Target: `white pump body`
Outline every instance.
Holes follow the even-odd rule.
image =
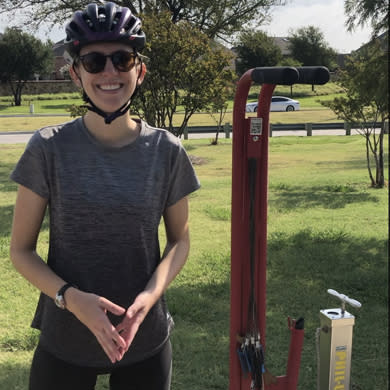
[[[355,308],[361,308],[361,303],[351,298],[332,289],[326,291],[333,296],[337,297],[341,302],[341,308],[321,310],[320,315],[319,357],[318,374],[318,390],[350,390],[351,382],[350,384],[351,361],[353,328],[355,320],[354,316],[345,310],[345,305],[348,304]]]

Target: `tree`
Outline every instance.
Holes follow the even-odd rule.
[[[280,48],[274,44],[274,40],[261,31],[247,31],[242,32],[239,36],[235,49],[237,53],[236,71],[240,76],[249,69],[257,67],[274,66],[278,64],[282,59],[282,54]]]
[[[222,123],[228,108],[228,101],[234,99],[235,87],[235,83],[233,82],[226,83],[225,79],[219,81],[220,84],[216,86],[216,90],[221,92],[214,94],[214,95],[207,110],[210,115],[217,124],[217,130],[215,138],[212,141],[212,145],[217,145],[218,143],[219,134],[222,128]]]
[[[303,64],[303,66],[325,66],[332,70],[336,67],[336,58],[337,54],[335,50],[329,47],[324,38],[324,36],[320,29],[314,26],[307,26],[290,32],[289,40],[292,57]]]
[[[223,0],[219,1],[199,0],[186,1],[182,0],[139,0],[135,2],[129,0],[117,1],[117,4],[129,7],[136,14],[158,13],[168,11],[171,15],[172,22],[187,21],[196,26],[212,38],[223,36],[226,37],[230,36],[235,32],[241,30],[242,25],[250,21],[260,25],[267,17],[270,6],[283,5],[286,0]],[[0,0],[1,12],[15,11],[20,14],[21,10],[25,10],[32,24],[36,26],[44,22],[50,22],[54,24],[63,24],[75,10],[84,8],[91,0],[72,0],[66,1],[44,0],[21,0],[17,1],[9,0]]]
[[[359,26],[363,26],[366,24],[370,24],[373,29],[373,36],[375,37],[381,33],[381,32],[388,31],[389,0],[345,0],[344,7],[345,13],[347,16],[346,24],[348,31],[354,31]]]
[[[53,67],[53,57],[52,46],[50,42],[44,43],[30,35],[21,31],[16,28],[8,28],[0,38],[0,51],[2,54],[0,57],[0,77],[3,82],[7,82],[10,86],[14,97],[14,102],[16,106],[21,106],[21,101],[22,91],[27,80],[31,80],[35,74],[39,75],[50,73]]]
[[[188,22],[173,24],[169,12],[158,13],[143,16],[145,29],[149,36],[144,53],[149,59],[147,63],[148,73],[134,103],[134,111],[152,125],[166,128],[178,136],[182,134],[190,118],[195,112],[206,108],[228,82],[232,80],[232,72],[229,66],[231,59],[231,53],[224,48],[212,43],[206,35]],[[172,118],[180,106],[184,110],[182,122],[175,130]]]
[[[368,171],[372,187],[381,188],[385,186],[384,175],[383,145],[385,129],[385,122],[389,120],[388,81],[388,65],[387,52],[383,50],[379,41],[374,41],[348,58],[345,70],[340,72],[340,76],[339,83],[344,89],[346,93],[345,97],[339,97],[329,102],[323,102],[324,105],[330,108],[337,114],[338,118],[355,125],[359,127],[359,133],[365,138],[366,158]],[[373,160],[375,164],[375,174],[373,173],[372,164]],[[379,127],[381,129],[378,135],[375,129]]]

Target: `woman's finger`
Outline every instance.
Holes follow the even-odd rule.
[[[103,331],[100,335],[96,335],[96,337],[99,343],[109,359],[113,363],[120,360],[121,359],[120,352],[118,348],[113,341],[113,340],[108,338],[106,334]]]
[[[103,297],[100,297],[99,300],[99,304],[101,308],[106,310],[110,312],[115,315],[122,315],[127,311],[124,308],[110,301]]]
[[[126,344],[122,337],[118,333],[115,329],[103,329],[96,336],[100,344],[109,358],[113,363],[120,360],[123,356],[123,351],[126,345]]]

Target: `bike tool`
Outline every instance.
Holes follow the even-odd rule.
[[[267,224],[268,157],[269,115],[272,94],[277,84],[290,85],[298,83],[305,84],[325,84],[329,79],[329,70],[323,67],[268,67],[248,70],[241,78],[238,83],[234,102],[233,117],[233,148],[232,193],[231,250],[231,303],[230,326],[230,373],[229,390],[295,390],[297,386],[303,337],[303,319],[289,320],[290,342],[286,376],[273,377],[265,367],[266,294]],[[245,118],[245,108],[249,90],[253,83],[261,84],[256,117]]]

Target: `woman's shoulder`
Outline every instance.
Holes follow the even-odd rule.
[[[53,145],[59,142],[63,142],[66,138],[72,137],[79,128],[81,119],[79,118],[74,120],[63,123],[47,126],[40,129],[36,130],[28,142],[27,149],[45,148],[50,148],[50,145]]]
[[[181,145],[181,140],[176,136],[167,130],[165,129],[152,126],[147,123],[143,121],[142,120],[143,134],[144,136],[153,139],[160,144],[162,143],[166,145],[168,145],[180,147]]]
[[[37,139],[47,140],[51,140],[58,136],[62,136],[65,135],[73,130],[76,130],[80,125],[80,118],[74,120],[54,125],[50,125],[42,128],[38,130],[34,133],[33,137]]]

